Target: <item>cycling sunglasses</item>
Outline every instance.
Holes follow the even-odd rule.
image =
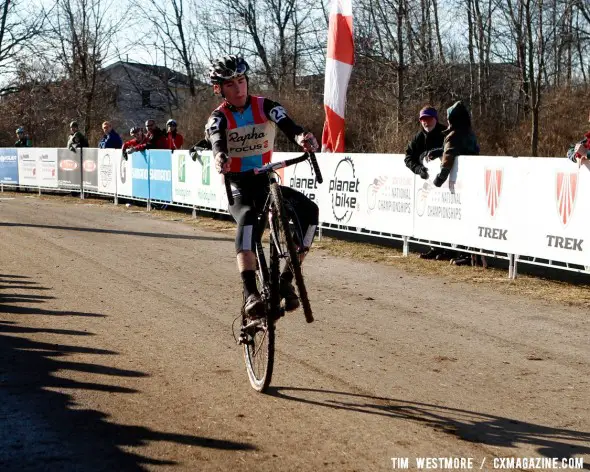
[[[229,69],[226,70],[231,73],[228,75],[221,75],[220,74],[219,79],[224,80],[230,80],[237,77],[241,76],[245,74],[248,66],[244,63],[239,63],[235,71],[232,71]]]

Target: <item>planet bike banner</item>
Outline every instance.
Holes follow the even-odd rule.
[[[305,161],[279,170],[279,175],[281,180],[281,184],[297,190],[305,195],[311,200],[318,204],[320,195],[320,185],[316,182],[313,168],[309,162]],[[273,162],[289,160],[302,154],[290,153],[273,153]],[[323,175],[322,161],[319,153],[317,158]]]
[[[38,182],[40,187],[49,188],[58,188],[58,150],[54,148],[43,148],[39,149],[36,149],[37,153],[37,168]]]
[[[461,230],[455,234],[453,242],[466,246],[507,253],[515,253],[518,249],[517,232],[522,229],[520,225],[522,211],[527,211],[521,204],[522,183],[524,179],[524,171],[522,160],[508,157],[461,156],[457,158],[457,173],[461,179],[459,198],[461,202]],[[433,171],[438,172],[440,167],[440,161],[436,161],[439,167]]]
[[[114,161],[116,171],[115,188],[115,193],[120,196],[127,197],[133,197],[133,181],[132,177],[133,159],[145,159],[141,153],[134,153],[129,155],[127,160],[124,158],[122,152],[115,154]]]
[[[118,163],[118,158],[121,154],[121,151],[116,149],[97,149],[97,161],[98,165],[97,174],[97,189],[99,193],[115,194],[116,190],[117,178],[116,167]]]
[[[18,148],[18,161],[19,183],[20,186],[28,186],[35,187],[39,186],[39,182],[37,170],[37,162],[40,149],[34,148]]]
[[[589,222],[590,208],[590,164],[579,166],[564,158],[518,158],[523,169],[523,178],[519,186],[519,199],[521,203],[516,209],[519,224],[515,236],[517,243],[516,254],[582,265],[590,267],[590,226]],[[511,200],[509,205],[515,205],[519,202]]]
[[[196,201],[197,185],[200,180],[199,170],[196,163],[191,158],[188,151],[176,151],[172,153],[172,201],[185,204],[196,205]]]
[[[77,149],[75,153],[69,149],[57,149],[58,169],[58,187],[66,189],[80,189],[82,173],[81,170],[81,150]]]
[[[4,184],[17,185],[19,181],[18,174],[18,153],[16,148],[12,149],[0,149],[0,182]]]
[[[85,191],[98,191],[98,149],[90,148],[85,148],[82,150],[83,186]]]

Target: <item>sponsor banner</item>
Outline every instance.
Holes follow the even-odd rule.
[[[216,171],[211,152],[204,152],[196,162],[196,170],[197,185],[196,192],[196,205],[218,210],[220,207],[220,194],[223,194],[224,198],[225,208],[227,208],[227,200],[223,177]]]
[[[279,176],[281,180],[281,184],[297,190],[305,195],[317,204],[319,204],[320,190],[320,185],[316,183],[312,165],[308,162],[302,162],[295,165],[284,168],[279,171]],[[292,153],[273,153],[273,162],[291,159],[300,155]],[[324,178],[324,171],[320,154],[316,155]]]
[[[317,157],[324,181],[321,187],[321,194],[319,198],[320,213],[322,222],[350,227],[363,228],[367,227],[366,214],[362,210],[367,208],[366,190],[373,171],[371,162],[375,159],[374,155],[330,154],[323,154]]]
[[[181,150],[172,153],[172,201],[185,204],[196,205],[197,186],[201,179],[200,169],[190,156],[188,151]]]
[[[130,155],[127,160],[123,158],[122,152],[118,152],[115,156],[116,179],[115,184],[115,193],[120,196],[127,197],[133,197],[132,173],[133,163],[135,156],[142,161],[144,158],[141,153],[134,153]]]
[[[26,186],[37,187],[39,183],[37,172],[37,163],[38,155],[40,150],[36,148],[18,148],[18,161],[19,183],[20,186]]]
[[[83,184],[84,190],[93,191],[98,191],[98,149],[90,148],[84,148],[82,153],[83,171]]]
[[[172,202],[172,166],[171,151],[167,150],[149,150],[150,196],[151,199],[160,200],[168,202]]]
[[[365,220],[364,227],[369,230],[407,236],[412,235],[414,220],[414,188],[415,182],[414,175],[405,165],[403,155],[375,155],[374,159],[370,157],[366,165],[368,171],[367,176],[361,186],[361,199],[364,203],[360,209]]]
[[[72,189],[80,189],[82,172],[81,169],[81,152],[78,148],[75,153],[69,149],[57,149],[58,169],[58,184],[59,188]]]
[[[418,175],[414,177],[416,181],[415,190],[414,237],[422,239],[459,244],[458,240],[464,235],[465,203],[465,177],[462,172],[457,171],[460,163],[458,158],[447,180],[439,189],[433,184],[433,180],[440,171],[440,159],[425,164],[430,176],[428,180],[423,180]]]
[[[98,192],[113,194],[116,192],[117,175],[117,165],[122,151],[115,149],[98,149],[97,152],[98,171],[97,188]]]
[[[458,159],[459,172],[463,183],[461,194],[462,202],[462,226],[460,231],[456,234],[453,242],[466,246],[508,253],[515,253],[518,249],[517,233],[520,213],[523,209],[520,205],[524,172],[521,159],[506,157],[465,156]]]
[[[590,267],[590,225],[587,220],[590,213],[590,167],[588,163],[580,167],[567,159],[559,158],[519,158],[524,170],[519,195],[520,201],[511,201],[518,220],[517,234],[518,244],[517,254],[582,265]]]
[[[133,153],[132,168],[132,192],[134,197],[156,200],[160,200],[170,202],[172,199],[172,165],[171,152],[167,150],[151,150],[147,152],[139,152]]]
[[[143,151],[141,152],[135,152],[130,155],[129,161],[131,165],[127,168],[131,171],[132,189],[132,196],[138,198],[148,199],[150,194],[149,190],[149,158],[148,151]]]
[[[54,148],[45,148],[43,149],[36,149],[37,153],[37,168],[38,182],[39,186],[47,188],[58,188],[58,150]]]
[[[17,185],[19,181],[18,174],[18,153],[16,148],[12,149],[0,149],[0,182],[6,184]]]

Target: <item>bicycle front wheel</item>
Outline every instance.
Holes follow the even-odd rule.
[[[278,216],[278,220],[280,237],[285,243],[288,255],[287,261],[294,276],[299,296],[304,312],[306,320],[309,324],[314,321],[313,315],[302,273],[301,264],[298,251],[294,241],[293,235],[290,229],[289,221],[289,217],[286,212],[282,194],[279,186],[276,182],[271,184],[270,191],[273,201],[274,209]]]
[[[252,388],[259,392],[264,392],[270,384],[272,376],[274,362],[275,344],[275,332],[274,323],[265,318],[252,322],[244,321],[250,325],[243,328],[243,334],[245,338],[243,344],[245,364],[248,375]]]

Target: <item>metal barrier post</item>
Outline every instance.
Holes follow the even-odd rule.
[[[151,171],[150,162],[151,158],[149,149],[145,151],[146,155],[148,171],[148,192],[147,211],[151,211],[151,180],[150,169]]]
[[[409,253],[409,240],[408,236],[403,236],[403,255],[404,257],[408,257]]]
[[[80,180],[81,178],[80,185],[80,199],[84,200],[84,175],[83,168],[84,170],[83,161],[83,148],[80,148]]]
[[[0,182],[0,190],[3,194],[4,190],[4,186],[3,183]]]
[[[513,279],[514,265],[514,255],[512,254],[508,254],[509,261],[509,265],[508,274],[509,279]]]
[[[322,226],[320,225],[318,225],[318,241],[321,241],[322,237]]]
[[[196,205],[193,205],[192,214],[192,218],[195,219],[197,218],[196,213]]]
[[[516,279],[518,274],[518,255],[514,255],[513,271],[512,275],[512,279]]]

